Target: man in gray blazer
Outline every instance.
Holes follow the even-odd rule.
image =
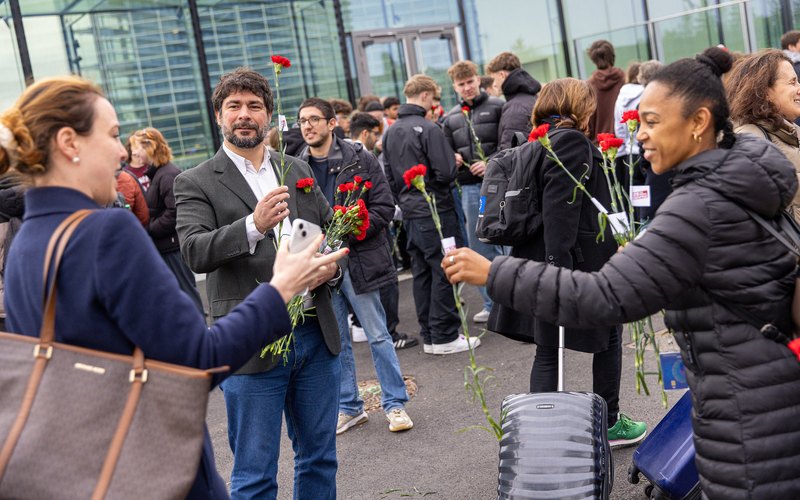
[[[289,169],[284,186],[278,186],[280,160],[264,147],[264,138],[273,110],[272,94],[266,78],[248,69],[240,68],[222,76],[211,99],[225,143],[214,157],[179,175],[175,182],[178,230],[182,255],[194,272],[207,274],[207,290],[211,313],[215,320],[227,314],[260,283],[271,279],[279,228],[282,221],[282,237],[287,237],[290,220],[297,217],[321,225],[330,218],[332,211],[316,184],[309,193],[296,187],[298,179],[314,177],[308,165],[294,157],[285,157]],[[340,338],[329,294],[342,275],[341,268],[332,265],[321,270],[311,293],[314,308],[295,329],[288,360],[270,355],[263,360],[257,352],[245,366],[221,384],[227,406],[229,443],[234,454],[231,490],[232,498],[276,498],[282,411],[286,414],[287,431],[296,452],[294,498],[335,499],[337,462],[335,446],[340,372]]]

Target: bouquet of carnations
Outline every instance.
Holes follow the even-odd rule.
[[[343,204],[334,206],[332,218],[325,231],[325,238],[318,252],[325,254],[339,249],[349,235],[354,235],[357,240],[363,240],[369,227],[369,215],[363,196],[372,186],[371,181],[363,181],[363,177],[355,176],[352,182],[340,184],[337,189],[337,197],[344,195]],[[304,321],[308,309],[312,307],[308,293],[295,296],[287,303],[287,308],[290,318],[292,330]],[[265,358],[268,354],[283,356],[284,362],[288,362],[288,355],[293,337],[293,332],[261,349],[261,357]],[[310,194],[314,182],[313,178],[305,178],[297,181],[296,187]]]

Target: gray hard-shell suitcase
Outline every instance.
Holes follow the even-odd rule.
[[[598,394],[583,392],[563,392],[563,362],[564,328],[559,326],[559,392],[510,395],[502,403],[502,438],[500,442],[498,499],[608,499],[613,485],[613,461],[608,441],[607,410],[605,401]]]

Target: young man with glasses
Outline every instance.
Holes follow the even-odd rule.
[[[393,343],[386,324],[385,312],[380,299],[379,288],[397,279],[386,229],[394,213],[394,201],[387,181],[375,156],[358,143],[349,143],[332,134],[337,120],[333,108],[328,101],[313,97],[304,101],[299,108],[298,121],[306,146],[298,155],[311,166],[318,185],[331,205],[342,204],[343,195],[336,193],[340,184],[353,181],[356,176],[372,183],[372,188],[364,193],[363,198],[369,213],[369,226],[364,239],[358,240],[352,235],[348,241],[350,249],[348,269],[344,273],[340,293],[332,294],[342,342],[340,358],[342,370],[339,398],[337,435],[369,419],[359,394],[351,341],[347,321],[349,303],[365,330],[382,393],[381,402],[392,432],[404,431],[413,428],[413,423],[405,411],[408,396]]]

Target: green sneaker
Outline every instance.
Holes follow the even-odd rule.
[[[648,428],[644,422],[638,422],[633,420],[625,414],[620,413],[617,421],[614,426],[608,430],[608,435],[609,443],[612,448],[616,447],[632,445],[644,439]]]

